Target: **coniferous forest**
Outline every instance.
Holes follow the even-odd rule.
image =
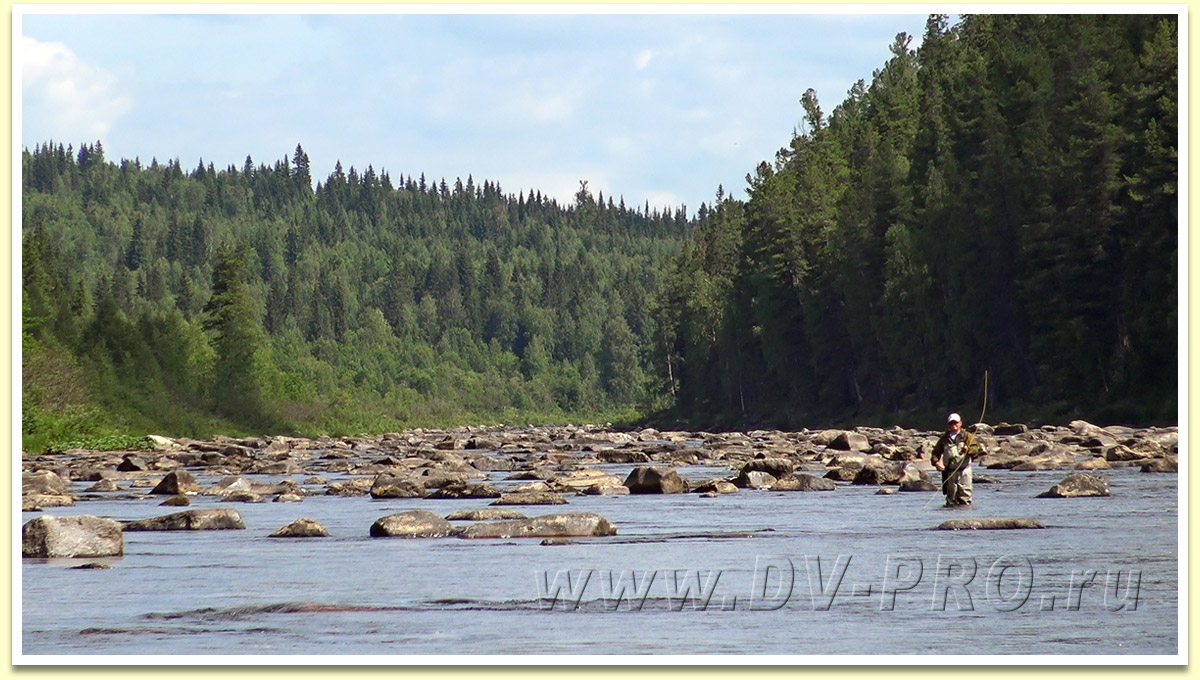
[[[889,59],[826,114],[813,91],[798,89],[800,125],[776,157],[749,170],[745,200],[719,187],[712,205],[661,212],[581,189],[567,206],[534,192],[512,195],[490,180],[438,179],[337,166],[323,179],[313,174],[302,146],[275,162],[216,168],[211,164],[108,159],[100,143],[44,143],[22,152],[22,427],[25,449],[121,444],[148,432],[201,436],[219,432],[345,434],[449,423],[664,418],[705,426],[763,424],[796,427],[872,417],[903,423],[946,408],[968,411],[987,395],[989,413],[1139,423],[1178,421],[1177,19],[1150,15],[971,15],[951,26],[945,16],[930,16],[919,50],[901,33]]]

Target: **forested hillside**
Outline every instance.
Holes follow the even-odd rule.
[[[891,59],[826,115],[811,89],[803,97],[804,125],[775,159],[750,174],[747,202],[721,195],[669,276],[658,306],[657,350],[678,413],[695,419],[806,424],[822,417],[951,409],[978,414],[987,376],[990,418],[1006,411],[1061,417],[1080,415],[1113,422],[1176,420],[1178,380],[1177,29],[1175,18],[1143,15],[967,16],[952,28],[943,16],[931,16],[919,50],[902,34],[895,40]]]
[[[177,162],[108,161],[99,142],[78,148],[49,143],[23,153],[23,430],[27,447],[63,446],[78,438],[147,430],[196,435],[217,432],[356,433],[420,424],[632,414],[645,408],[649,301],[655,292],[661,264],[675,258],[690,227],[683,210],[665,214],[590,194],[583,182],[573,205],[562,206],[539,193],[507,195],[493,182],[437,181],[338,167],[315,187],[303,148],[272,164],[217,169],[202,162],[189,172]]]
[[[809,426],[882,414],[895,423],[949,408],[974,418],[986,380],[990,419],[1012,413],[1132,423],[1176,420],[1178,377],[1177,29],[1175,17],[1140,15],[971,16],[951,27],[944,16],[931,16],[919,50],[901,33],[891,59],[826,115],[812,89],[799,98],[804,123],[775,158],[749,173],[746,201],[718,189],[714,205],[662,213],[580,189],[572,205],[561,205],[538,194],[505,194],[495,182],[437,180],[338,167],[315,185],[303,148],[271,164],[184,169],[179,162],[108,161],[99,142],[76,147],[50,142],[22,152],[23,433],[26,448],[64,447],[83,439],[155,431],[171,434],[380,432],[408,425],[658,415],[705,425]]]

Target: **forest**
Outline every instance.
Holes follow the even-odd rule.
[[[315,179],[302,146],[277,161],[216,169],[212,164],[108,159],[100,142],[41,144],[21,151],[22,448],[131,447],[147,432],[194,436],[244,433],[357,434],[433,425],[598,420],[687,422],[698,427],[748,426],[809,427],[840,421],[918,422],[934,410],[965,409],[986,397],[994,413],[1049,419],[1073,416],[1128,423],[1177,421],[1178,360],[1177,27],[1175,18],[1149,15],[970,15],[953,24],[935,14],[918,49],[907,34],[897,36],[890,59],[826,116],[812,89],[799,96],[802,123],[776,155],[748,173],[744,200],[717,189],[712,205],[663,211],[590,192],[584,180],[570,205],[534,193],[507,194],[493,181],[431,179],[338,165],[323,179]]]

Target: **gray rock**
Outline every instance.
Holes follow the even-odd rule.
[[[282,527],[269,535],[268,537],[277,538],[295,538],[326,537],[330,536],[329,532],[320,524],[313,520],[306,518],[300,518]]]
[[[736,487],[754,489],[760,489],[769,488],[777,482],[777,478],[767,472],[758,470],[748,471],[743,470],[734,480],[733,483]]]
[[[769,487],[771,491],[832,491],[836,489],[836,484],[833,480],[816,477],[812,475],[802,473],[800,474],[786,474]]]
[[[208,530],[246,529],[242,519],[237,510],[223,509],[204,509],[190,510],[155,518],[125,523],[124,531],[185,531]]]
[[[1178,462],[1176,458],[1157,458],[1140,465],[1140,471],[1146,473],[1178,473]]]
[[[723,479],[712,479],[698,485],[693,491],[704,494],[720,494],[737,493],[739,490],[737,486],[731,482]]]
[[[502,496],[501,492],[490,484],[461,481],[449,483],[427,496],[432,499],[473,499],[498,498]]]
[[[905,479],[899,483],[899,491],[906,492],[932,492],[938,490],[938,486],[928,479]]]
[[[758,458],[747,461],[745,465],[740,469],[742,473],[758,471],[765,472],[778,479],[790,474],[795,470],[794,464],[789,459],[776,457],[774,458]]]
[[[602,516],[592,513],[566,513],[539,516],[522,520],[477,523],[464,528],[461,534],[462,538],[491,538],[574,537],[609,536],[617,534],[617,528]]]
[[[68,496],[67,484],[59,474],[49,470],[41,470],[22,474],[22,495],[49,495]]]
[[[189,498],[185,496],[174,496],[165,500],[158,505],[162,506],[173,507],[190,506],[191,502]]]
[[[936,528],[940,530],[997,530],[1020,529],[1042,529],[1046,526],[1036,519],[1028,518],[989,518],[987,519],[958,519],[945,521]]]
[[[997,436],[1010,436],[1028,433],[1028,426],[1021,424],[1014,424],[1002,423],[997,425],[993,429],[993,434]]]
[[[94,484],[88,487],[85,491],[90,492],[110,492],[119,491],[120,487],[111,479],[101,479]]]
[[[867,437],[860,433],[848,431],[842,432],[829,443],[828,447],[835,450],[848,451],[866,451],[870,450],[870,443]]]
[[[150,466],[142,457],[132,454],[124,455],[122,462],[118,465],[116,469],[123,472],[138,471],[146,471],[150,470]]]
[[[381,474],[375,478],[370,489],[369,493],[372,498],[417,498],[426,496],[425,486],[411,481],[405,478]]]
[[[490,504],[495,506],[504,505],[558,505],[568,503],[561,493],[546,491],[526,491],[522,492],[505,493]]]
[[[663,494],[688,493],[688,482],[672,468],[652,466],[637,466],[630,473],[624,483],[632,494]]]
[[[370,528],[370,536],[377,537],[428,538],[434,538],[454,535],[458,531],[452,524],[437,514],[424,510],[412,510],[386,516],[375,521]]]
[[[1101,476],[1083,473],[1074,473],[1067,476],[1060,482],[1047,491],[1037,496],[1039,498],[1066,498],[1100,496],[1111,496],[1107,480]]]
[[[120,523],[110,519],[87,515],[56,517],[43,515],[28,522],[22,527],[22,557],[57,558],[96,557],[123,555],[123,535]]]
[[[193,475],[185,470],[180,469],[169,472],[150,493],[157,495],[179,495],[199,492],[199,484]]]

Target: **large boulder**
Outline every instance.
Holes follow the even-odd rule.
[[[629,489],[631,494],[664,494],[687,493],[689,488],[687,481],[672,468],[653,466],[638,466],[633,469],[625,480],[624,485]]]
[[[461,533],[462,538],[582,537],[615,535],[617,531],[616,527],[602,516],[592,513],[567,513],[540,516],[521,520],[477,523],[467,526]]]
[[[868,451],[871,447],[868,438],[863,434],[851,431],[845,431],[837,435],[828,445],[831,449],[846,451]]]
[[[329,532],[320,524],[313,520],[306,518],[300,518],[282,527],[269,535],[268,537],[277,538],[295,538],[326,537],[330,536]]]
[[[1169,473],[1178,473],[1178,459],[1173,458],[1156,458],[1142,464],[1140,467],[1141,472],[1148,473],[1162,472]]]
[[[1039,498],[1065,498],[1103,496],[1111,496],[1107,480],[1101,476],[1083,473],[1074,473],[1067,476],[1060,482],[1047,491],[1037,496]]]
[[[22,495],[68,495],[67,484],[59,474],[49,470],[41,470],[22,474]]]
[[[902,479],[899,485],[899,491],[906,492],[931,492],[936,491],[940,488],[929,479],[922,479]]]
[[[199,493],[199,484],[193,475],[186,470],[178,469],[167,473],[161,481],[150,492],[151,494],[175,496],[176,495]]]
[[[114,520],[88,515],[66,517],[40,516],[26,523],[22,529],[22,557],[59,558],[115,556],[123,554],[123,536],[121,524]]]
[[[806,473],[796,474],[790,473],[779,478],[775,483],[770,486],[770,490],[775,491],[831,491],[836,489],[836,484],[832,479],[819,478]]]
[[[735,487],[753,489],[763,489],[771,487],[778,481],[776,477],[767,472],[759,470],[753,470],[749,471],[743,470],[733,481]]]
[[[748,461],[742,466],[741,471],[743,473],[758,471],[766,472],[777,479],[779,479],[794,472],[795,467],[792,461],[785,458],[773,457],[768,458],[756,458]]]
[[[905,475],[906,470],[904,463],[880,463],[867,465],[857,472],[852,481],[853,485],[897,485]]]
[[[370,536],[375,537],[431,538],[450,536],[456,534],[456,528],[448,521],[442,517],[432,512],[424,510],[412,510],[383,517],[375,521],[370,528]]]
[[[409,498],[424,497],[426,493],[424,486],[401,477],[380,474],[374,479],[369,493],[372,498]]]
[[[159,517],[125,523],[124,531],[183,531],[245,529],[244,523],[239,513],[234,509],[202,509],[190,510]]]

